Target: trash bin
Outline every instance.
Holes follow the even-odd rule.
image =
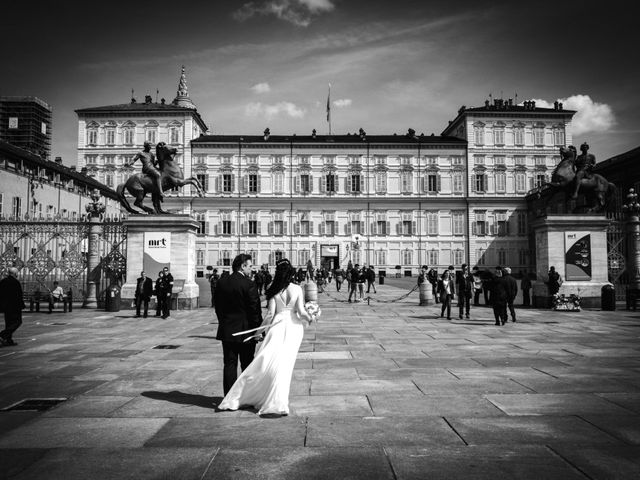
[[[386,276],[380,275],[378,279],[379,286],[380,285],[384,285],[385,277]]]
[[[611,285],[604,285],[601,290],[601,309],[604,311],[613,311],[616,309],[615,288]]]
[[[120,287],[116,284],[111,284],[107,289],[105,295],[105,307],[106,311],[111,312],[116,312],[120,311],[121,293]]]

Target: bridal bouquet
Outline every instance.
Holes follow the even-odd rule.
[[[304,307],[307,312],[310,316],[312,320],[313,321],[317,322],[317,321],[320,317],[322,312],[319,306],[316,302],[310,301],[305,303]]]

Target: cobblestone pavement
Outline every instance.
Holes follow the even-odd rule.
[[[346,291],[337,293],[331,284],[329,294],[318,294],[324,315],[319,324],[307,330],[294,372],[291,393],[292,415],[277,419],[259,419],[254,411],[220,412],[214,408],[222,393],[222,349],[215,339],[216,323],[212,308],[173,312],[171,318],[133,318],[129,311],[111,313],[78,309],[70,314],[27,314],[15,337],[19,346],[0,348],[0,409],[28,398],[66,398],[48,411],[0,411],[0,478],[31,479],[417,479],[581,479],[640,478],[640,315],[627,311],[567,313],[520,309],[518,321],[496,328],[488,308],[472,308],[471,320],[442,320],[436,306],[418,307],[418,291],[398,302],[385,304],[408,290],[382,285],[369,303],[345,303]],[[176,345],[177,349],[153,349],[158,345]]]

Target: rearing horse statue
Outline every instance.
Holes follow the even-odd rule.
[[[567,148],[563,146],[560,150],[561,161],[553,172],[550,186],[564,189],[566,193],[574,198],[577,196],[577,192],[580,191],[590,200],[590,211],[603,211],[613,196],[615,192],[615,185],[605,179],[602,175],[594,174],[582,177],[578,183],[576,172],[576,161],[577,153],[575,147],[571,146]]]
[[[139,173],[131,176],[124,183],[117,185],[116,192],[123,207],[130,213],[137,214],[142,213],[132,208],[124,193],[126,191],[135,198],[134,205],[149,214],[165,214],[169,213],[161,208],[161,200],[158,195],[154,193],[153,181],[147,174]],[[156,157],[161,175],[160,179],[163,192],[176,187],[182,187],[188,184],[193,185],[200,197],[204,196],[202,187],[197,179],[193,177],[185,179],[182,170],[178,164],[174,161],[173,156],[177,154],[177,149],[173,147],[169,147],[163,142],[159,142],[156,147]],[[154,208],[147,207],[142,203],[147,193],[152,193],[152,203]]]

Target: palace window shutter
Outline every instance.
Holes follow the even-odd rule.
[[[273,222],[271,221],[269,222],[268,223],[268,235],[273,235],[274,228],[273,227]]]
[[[242,189],[242,193],[245,193],[249,191],[249,176],[250,175],[246,174],[243,176]]]
[[[309,235],[313,235],[314,233],[314,222],[310,221],[309,222]]]
[[[215,189],[216,193],[220,193],[222,190],[222,175],[218,175],[216,178],[215,183]]]
[[[351,193],[352,189],[351,190],[352,185],[351,180],[352,182],[352,176],[348,175],[345,180],[345,192],[347,193]]]
[[[442,187],[441,186],[441,176],[442,175],[438,174],[436,176],[436,191],[439,192],[440,192]]]
[[[365,191],[364,176],[362,175],[358,175],[359,181],[359,192],[363,192]]]
[[[231,221],[231,235],[235,235],[236,231],[236,223],[235,221]]]
[[[231,192],[234,192],[235,190],[235,175],[233,174],[231,174]]]
[[[321,236],[325,235],[325,222],[321,222],[320,225],[320,234]]]
[[[261,223],[258,219],[257,224],[257,234],[260,235],[261,233]]]
[[[248,232],[248,226],[247,222],[242,222],[242,230],[241,230],[243,235],[246,235]]]
[[[294,235],[299,235],[300,233],[300,223],[298,222],[294,222]]]
[[[274,258],[274,254],[275,253],[271,252],[268,257],[268,264],[271,265],[275,264]]]
[[[377,224],[375,221],[371,223],[371,234],[373,235],[377,235],[376,226],[377,228]]]
[[[295,180],[295,184],[294,188],[296,193],[299,193],[301,189],[301,180],[300,175],[296,175]]]
[[[384,234],[387,235],[391,234],[390,233],[390,223],[388,220],[385,225],[385,230]]]
[[[220,223],[218,223],[214,225],[214,234],[216,235],[220,235],[221,231],[222,231]]]
[[[283,235],[288,235],[288,222],[284,221],[286,222],[283,222]]]
[[[477,222],[474,221],[472,224],[472,235],[477,235]]]
[[[313,177],[310,172],[309,175],[309,193],[312,193],[313,191]]]
[[[205,232],[204,232],[207,236],[210,232],[210,222],[206,221],[204,223],[205,228]]]
[[[411,235],[416,235],[417,233],[417,223],[416,221],[412,221],[411,226]]]
[[[320,189],[321,193],[326,193],[327,189],[327,177],[324,173],[321,177],[321,182]]]
[[[352,232],[351,223],[352,222],[348,221],[347,222],[345,225],[345,231],[346,235],[351,235]]]
[[[477,192],[477,175],[472,175],[471,178],[471,191],[473,192]]]
[[[257,192],[258,193],[262,192],[261,191],[261,177],[258,171],[257,173],[256,171]]]
[[[402,229],[403,225],[401,221],[396,223],[396,231],[397,235],[402,235]]]

